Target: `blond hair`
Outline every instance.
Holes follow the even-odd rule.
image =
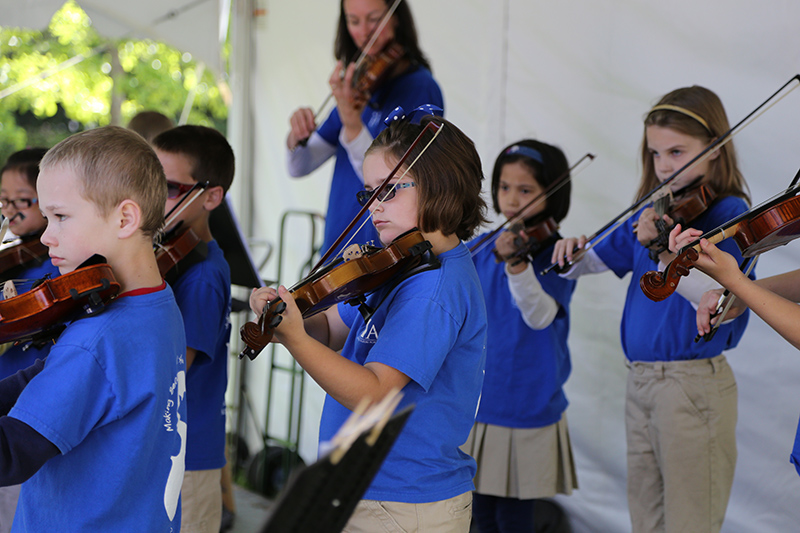
[[[142,213],[141,230],[143,234],[152,238],[160,231],[164,221],[164,212],[167,194],[166,179],[163,169],[152,148],[140,135],[121,127],[108,126],[75,134],[60,142],[46,153],[40,164],[41,171],[63,166],[73,171],[81,184],[80,195],[95,205],[101,216],[106,217],[124,200],[129,199],[138,204]]]

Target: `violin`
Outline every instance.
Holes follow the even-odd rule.
[[[4,249],[0,250],[0,273],[4,274],[16,267],[23,267],[35,262],[43,263],[48,255],[48,247],[42,244],[39,239],[40,233],[32,236],[24,238],[17,244],[13,244]]]
[[[794,76],[726,132],[715,138],[708,146],[643,197],[587,238],[584,248],[574,248],[573,253],[573,262],[560,267],[558,263],[554,263],[541,272],[544,274],[554,269],[560,272],[567,270],[587,252],[615,230],[643,206],[656,200],[664,189],[680,175],[688,171],[709,158],[731,140],[737,134],[759,116],[758,113],[771,102],[783,98],[791,91],[800,86],[800,74]]]
[[[800,188],[792,187],[788,192],[748,211],[702,236],[710,242],[715,244],[730,237],[734,239],[744,258],[749,258],[787,243],[800,236],[800,196],[795,195]],[[684,246],[663,272],[651,271],[644,274],[640,280],[640,288],[651,300],[660,301],[666,298],[676,290],[681,276],[687,276],[699,256],[700,246],[700,238],[694,243]]]
[[[176,231],[162,243],[156,244],[155,249],[156,260],[161,276],[169,282],[173,282],[190,266],[204,259],[207,255],[207,244],[190,228],[186,228],[181,231]]]
[[[389,245],[384,248],[364,247],[357,245],[344,254],[341,262],[318,272],[289,289],[303,317],[308,318],[341,302],[346,302],[356,305],[364,302],[364,295],[372,292],[390,281],[403,275],[421,264],[425,255],[431,249],[431,245],[416,228],[398,237]],[[272,339],[274,329],[281,321],[285,303],[279,299],[269,303],[256,322],[248,322],[239,330],[246,347],[239,356],[247,355],[252,361]]]
[[[394,280],[398,282],[409,275],[426,260],[430,268],[437,268],[437,259],[430,252],[432,246],[416,228],[399,236],[384,249],[358,245],[347,246],[343,256],[323,267],[325,262],[371,206],[388,186],[425,134],[431,130],[436,131],[417,157],[435,140],[443,126],[432,121],[427,123],[388,175],[374,191],[372,195],[318,262],[308,277],[289,289],[303,317],[307,318],[341,302],[365,305],[365,295]],[[240,359],[246,356],[253,361],[272,338],[274,329],[282,319],[280,315],[285,308],[285,303],[278,299],[266,305],[256,322],[249,322],[240,327],[240,336],[246,346],[239,355]],[[414,165],[412,161],[397,179],[402,179]]]
[[[405,56],[405,49],[396,42],[392,41],[380,53],[375,56],[365,56],[361,64],[356,68],[353,79],[353,87],[356,91],[365,95],[369,95],[385,81],[400,62]]]
[[[46,279],[30,291],[0,302],[0,343],[24,339],[46,336],[56,330],[64,329],[60,325],[83,314],[92,315],[102,310],[105,304],[114,299],[120,291],[120,285],[115,278],[110,266],[99,255],[88,262],[103,260],[103,262],[80,267],[74,271],[52,279]]]
[[[542,251],[559,238],[558,230],[559,226],[553,217],[549,217],[538,223],[524,227],[518,224],[512,226],[508,231],[515,233],[516,235],[514,242],[516,250],[511,256],[505,257],[498,253],[496,247],[493,251],[497,263],[503,262],[513,258],[525,259],[531,261]],[[519,235],[520,231],[524,231],[528,239],[527,241],[523,240]]]
[[[650,250],[650,258],[657,261],[660,254],[668,249],[669,233],[678,223],[685,227],[707,210],[716,198],[716,192],[707,184],[701,184],[682,191],[679,195],[674,195],[670,192],[654,201],[653,206],[659,218],[655,221],[658,232],[658,236],[649,242],[646,247]],[[663,219],[664,214],[668,216],[674,221],[671,225],[666,223]]]

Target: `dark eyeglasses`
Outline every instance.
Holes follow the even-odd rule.
[[[24,198],[14,199],[4,198],[0,198],[0,209],[10,207],[12,207],[18,210],[22,210],[30,208],[33,205],[38,203],[38,198]]]
[[[167,180],[167,197],[170,199],[174,199],[186,193],[194,187],[194,184],[185,184]]]
[[[404,183],[399,183],[393,186],[388,186],[376,199],[376,201],[383,202],[389,201],[394,198],[397,190],[416,186],[414,182],[406,182]],[[365,206],[374,192],[374,190],[363,190],[356,193],[358,203],[362,206]]]

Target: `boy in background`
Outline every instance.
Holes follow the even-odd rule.
[[[164,131],[153,140],[153,145],[166,173],[168,192],[166,207],[167,213],[184,197],[195,184],[206,184],[199,196],[185,199],[187,204],[180,215],[178,231],[191,229],[205,245],[207,253],[204,259],[182,268],[178,279],[170,281],[183,317],[186,339],[187,385],[187,405],[190,418],[186,460],[186,472],[182,492],[182,532],[200,532],[219,533],[222,509],[221,476],[225,461],[225,409],[224,396],[227,385],[228,346],[231,330],[229,317],[231,309],[230,270],[222,251],[212,236],[209,225],[209,215],[223,200],[234,176],[234,154],[224,136],[216,130],[201,126],[187,125]]]

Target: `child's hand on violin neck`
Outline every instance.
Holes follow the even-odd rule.
[[[678,253],[681,249],[697,240],[703,233],[700,229],[689,228],[683,231],[680,224],[678,224],[670,231],[669,238],[669,250],[673,253]]]
[[[260,315],[263,311],[264,307],[270,302],[276,300],[278,297],[278,292],[276,289],[268,287],[263,287],[261,288],[253,289],[250,296],[249,301],[251,309],[256,315]]]
[[[512,230],[502,232],[495,241],[495,248],[497,252],[501,257],[506,258],[512,257],[520,248],[525,243],[529,240],[523,229],[521,229],[517,232],[511,231]]]
[[[656,211],[651,206],[643,210],[636,224],[634,230],[636,234],[638,242],[644,246],[647,246],[661,235],[661,231],[657,226],[658,222],[663,221],[668,228],[674,221],[668,215],[664,215],[660,218]]]
[[[576,249],[584,249],[586,242],[586,237],[582,235],[577,238],[572,237],[559,240],[555,243],[551,261],[554,265],[556,263],[562,267],[569,263],[573,263],[574,255]]]

